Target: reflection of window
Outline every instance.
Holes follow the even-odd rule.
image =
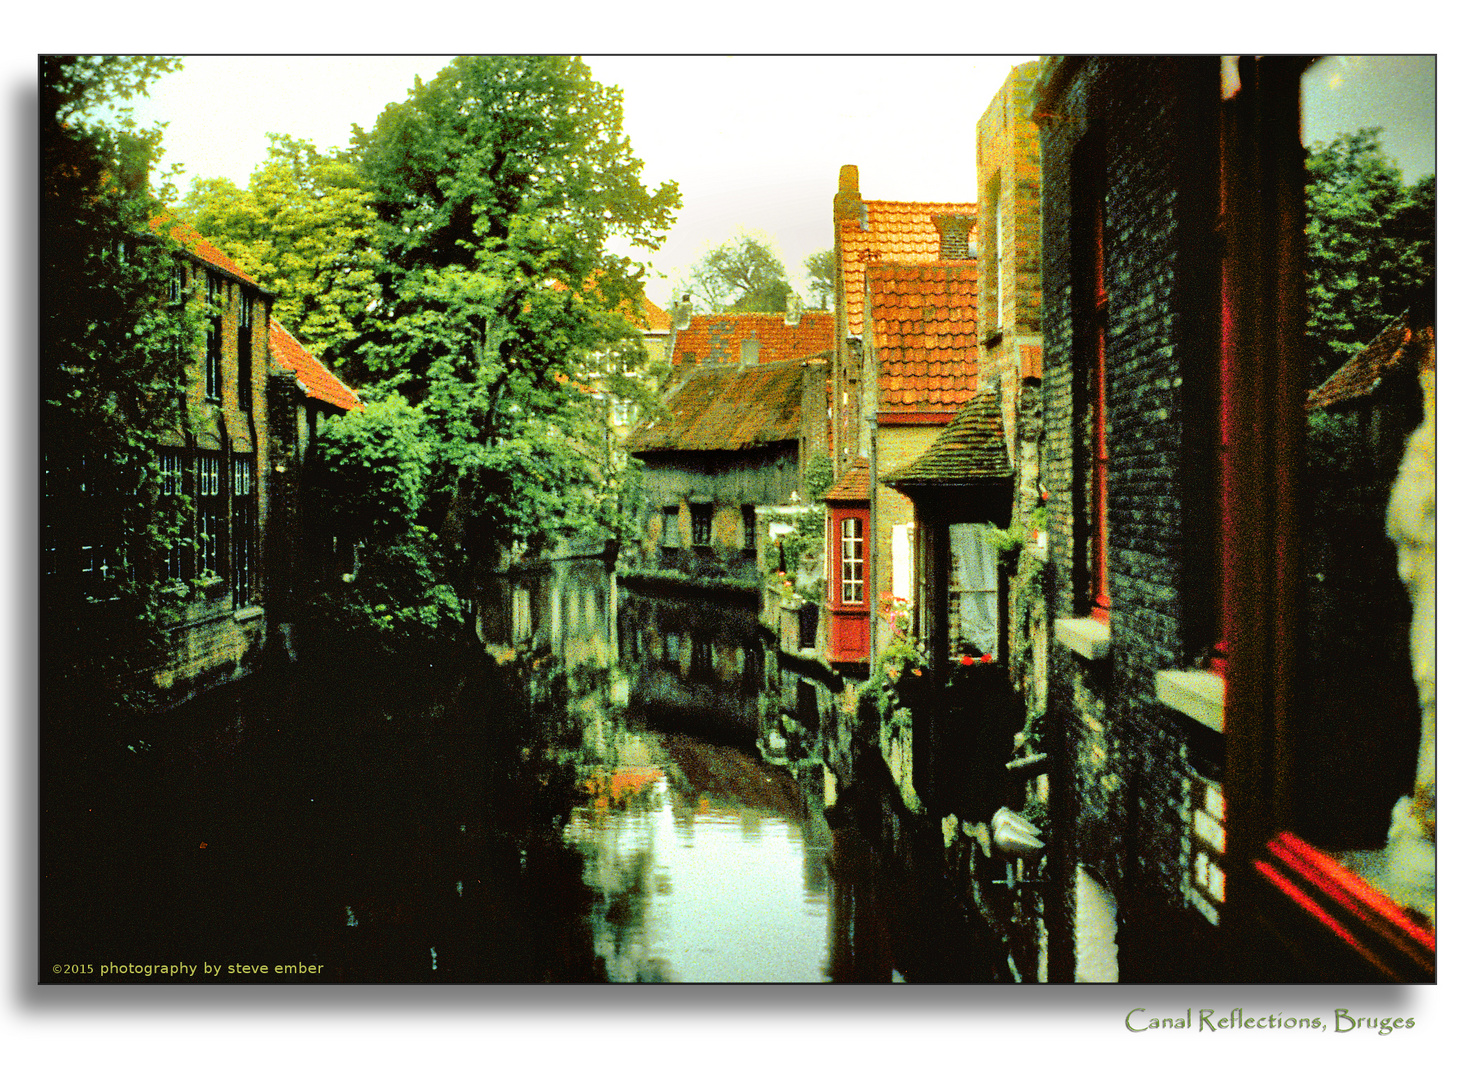
[[[857,517],[843,517],[840,522],[840,601],[845,604],[861,604],[865,602],[864,583],[864,562],[862,520]]]
[[[668,548],[676,548],[680,547],[679,526],[679,506],[666,506],[663,511],[661,546]]]
[[[697,639],[692,639],[691,648],[690,678],[709,681],[714,679],[714,666],[713,643],[710,639]]]
[[[691,504],[692,545],[700,547],[710,546],[711,542],[712,508],[711,504]]]

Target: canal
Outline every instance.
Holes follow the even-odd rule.
[[[835,798],[810,676],[789,670],[742,596],[651,595],[616,585],[600,561],[552,563],[540,574],[503,582],[481,616],[500,663],[425,665],[413,678],[326,664],[214,695],[129,736],[119,751],[49,763],[42,777],[42,981],[56,964],[95,966],[59,981],[157,981],[153,976],[99,973],[101,965],[197,964],[195,981],[340,982],[696,982],[991,981],[996,959],[950,904],[944,883],[895,861],[876,807]]]

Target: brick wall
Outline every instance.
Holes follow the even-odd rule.
[[[235,597],[230,581],[233,546],[227,530],[218,543],[223,577],[194,589],[170,635],[174,656],[155,676],[160,686],[181,698],[239,678],[256,669],[265,645],[267,633],[263,609],[266,557],[265,530],[268,517],[270,476],[265,448],[268,406],[270,300],[263,292],[224,275],[216,274],[220,309],[220,380],[218,398],[206,397],[205,349],[201,348],[190,369],[180,430],[165,442],[183,447],[186,471],[191,468],[195,449],[221,453],[221,491],[229,491],[232,456],[251,453],[254,470],[251,499],[255,504],[255,585],[245,597]],[[190,262],[188,285],[203,294],[210,269]],[[250,322],[245,365],[241,365],[241,297],[247,302]],[[221,505],[224,530],[236,527],[231,503],[242,496],[231,494]],[[240,375],[248,368],[251,387],[247,407],[241,408]]]
[[[1184,912],[1181,802],[1188,746],[1199,741],[1193,722],[1160,705],[1153,688],[1157,670],[1186,667],[1196,646],[1191,608],[1200,606],[1195,517],[1202,505],[1198,414],[1206,365],[1214,362],[1207,318],[1213,278],[1205,255],[1212,249],[1206,185],[1214,182],[1215,131],[1199,117],[1215,103],[1216,59],[1092,58],[1070,64],[1042,100],[1050,116],[1043,127],[1043,481],[1053,495],[1049,503],[1050,609],[1055,620],[1081,615],[1088,589],[1079,580],[1089,481],[1087,432],[1075,364],[1073,190],[1076,153],[1084,140],[1097,143],[1105,216],[1106,384],[1110,612],[1108,656],[1090,662],[1056,640],[1050,648],[1048,748],[1064,768],[1054,779],[1058,880],[1070,882],[1080,861],[1120,900],[1121,978],[1146,946],[1132,935],[1162,910]],[[1054,942],[1072,941],[1071,898],[1060,891],[1059,924],[1049,932]],[[1206,769],[1220,750],[1205,746]]]

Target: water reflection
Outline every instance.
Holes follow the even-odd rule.
[[[583,560],[502,584],[503,612],[482,603],[481,625],[520,638],[498,663],[437,664],[435,672],[355,672],[349,681],[340,663],[300,664],[292,682],[259,686],[163,719],[147,735],[148,749],[77,769],[71,756],[46,777],[43,811],[42,970],[73,955],[112,956],[129,963],[186,952],[191,962],[318,965],[309,982],[821,981],[830,979],[975,978],[975,967],[896,887],[873,844],[876,828],[830,823],[818,687],[778,663],[748,607],[727,601],[638,595],[617,589],[597,560]],[[938,967],[915,949],[944,957]]]

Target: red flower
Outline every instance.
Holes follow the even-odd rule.
[[[963,655],[960,659],[960,663],[964,666],[972,666],[974,662],[973,658],[968,655]]]
[[[981,657],[981,662],[986,663],[992,662],[992,655],[989,653],[984,653]]]

